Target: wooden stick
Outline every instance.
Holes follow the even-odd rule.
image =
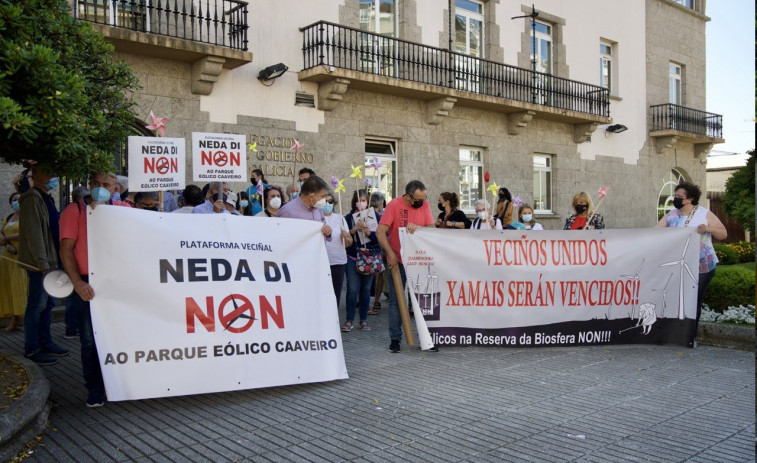
[[[391,269],[392,278],[394,283],[395,293],[395,297],[396,297],[402,322],[403,330],[406,338],[407,344],[411,346],[415,345],[415,341],[413,333],[404,292],[403,285],[399,268],[399,263]]]
[[[159,211],[162,212],[164,211],[164,193],[161,189],[158,193],[159,193]]]
[[[597,211],[601,205],[603,201],[606,196],[603,196],[599,201],[596,207],[587,221],[586,225],[584,229],[585,230],[589,229],[589,225],[596,214]]]
[[[15,259],[9,258],[5,256],[1,255],[0,254],[0,258],[6,259],[10,261],[14,262],[22,266],[24,266],[38,272],[40,272],[39,268],[26,264]]]
[[[342,219],[340,221],[340,228],[341,228],[343,217],[342,211],[341,190],[336,191],[338,195],[339,209],[339,214]],[[344,247],[346,247],[346,243],[344,237],[342,237],[342,242]],[[341,236],[341,231],[340,234]]]

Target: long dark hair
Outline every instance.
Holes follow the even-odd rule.
[[[261,177],[260,178],[263,184],[267,184],[268,183],[262,170],[260,169],[255,169],[251,172],[256,174]]]
[[[439,195],[444,199],[442,200],[444,200],[449,202],[451,211],[454,211],[458,209],[459,205],[459,199],[457,194],[453,192],[444,192]]]
[[[368,200],[368,196],[366,190],[362,189],[361,189],[354,192],[353,193],[351,204],[352,211],[358,211],[357,204],[359,200],[358,197],[365,197],[367,202]]]

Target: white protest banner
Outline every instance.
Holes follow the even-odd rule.
[[[651,229],[568,231],[452,231],[423,229],[405,236],[402,252],[407,272],[435,345],[560,346],[620,343],[667,343],[686,344],[696,316],[700,237],[691,229]]]
[[[244,135],[234,134],[192,132],[193,180],[209,182],[214,181],[230,181],[243,182],[247,180],[247,171],[246,140]]]
[[[330,268],[319,223],[292,219],[259,219],[223,214],[167,214],[103,205],[90,212],[88,222],[90,283],[96,295],[91,304],[92,321],[108,399],[117,401],[267,387],[347,378],[335,297],[331,287]]]
[[[181,189],[185,188],[186,166],[185,139],[181,138],[175,138],[128,136],[129,186],[130,191],[163,191],[171,189]]]

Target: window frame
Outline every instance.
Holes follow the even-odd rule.
[[[553,154],[545,153],[534,153],[532,159],[532,163],[534,175],[533,206],[534,214],[539,215],[550,215],[554,214],[553,205],[553,192],[554,160],[555,156]],[[538,200],[541,196],[541,187],[537,193],[535,176],[536,177],[537,173],[546,173],[547,187],[545,193],[547,200],[546,208],[540,208],[539,205]],[[547,159],[546,167],[536,165],[536,157]],[[540,177],[540,187],[541,185],[541,175]]]
[[[475,214],[475,202],[479,199],[487,197],[484,190],[484,182],[485,148],[473,146],[461,145],[458,149],[458,159],[460,168],[459,175],[464,167],[469,167],[474,169],[478,168],[478,197],[471,198],[470,190],[467,198],[463,197],[462,179],[458,178],[458,192],[460,199],[460,210],[467,214]],[[465,160],[461,160],[463,150],[479,153],[479,161]],[[469,207],[464,207],[465,200],[470,203]]]
[[[368,164],[372,162],[372,157],[377,157],[380,162],[391,163],[391,183],[389,184],[389,191],[377,188],[373,184],[370,189],[371,192],[378,190],[385,194],[387,203],[397,196],[398,164],[397,140],[378,137],[366,137],[364,141],[364,169],[365,173],[364,177],[369,178],[373,181],[376,177],[367,175]],[[369,152],[367,148],[368,144],[381,145],[388,147],[391,154],[383,153]],[[363,182],[362,188],[365,188],[365,183]],[[348,183],[345,187],[349,188]]]
[[[607,88],[610,95],[614,95],[617,93],[615,84],[616,74],[616,59],[615,61],[616,49],[615,44],[606,40],[600,40],[600,74],[599,87]],[[607,84],[605,87],[604,76],[605,64],[607,64],[607,69],[609,70],[607,78]],[[603,52],[602,47],[609,47],[609,54]]]
[[[668,103],[683,106],[683,89],[684,81],[683,77],[684,65],[669,60],[668,71]],[[672,101],[673,91],[672,83],[676,81],[678,82],[677,93],[677,101]],[[673,68],[677,69],[679,73],[673,73]]]

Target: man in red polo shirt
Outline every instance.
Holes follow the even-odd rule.
[[[92,325],[89,302],[94,298],[95,292],[88,282],[87,214],[86,205],[94,207],[99,204],[131,207],[127,202],[111,199],[116,186],[116,176],[109,173],[99,173],[91,176],[89,184],[91,194],[81,202],[69,204],[60,216],[61,259],[65,270],[74,285],[74,292],[71,296],[73,307],[79,315],[79,332],[81,347],[82,370],[88,392],[87,406],[91,408],[103,406],[105,396],[105,390]]]
[[[416,179],[407,184],[404,195],[389,202],[383,212],[376,234],[378,240],[385,252],[388,267],[391,269],[395,266],[399,266],[402,282],[404,288],[406,277],[405,270],[401,260],[401,253],[399,229],[403,227],[407,227],[407,232],[412,234],[418,227],[435,227],[434,220],[430,207],[426,199],[426,188],[424,184]],[[388,285],[389,295],[389,318],[390,352],[396,353],[400,351],[400,343],[402,334],[401,321],[397,298],[405,296],[395,294],[394,286],[390,281]]]

